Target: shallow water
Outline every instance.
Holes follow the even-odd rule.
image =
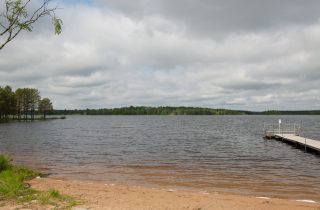
[[[38,122],[13,123],[0,125],[0,152],[12,155],[16,162],[28,165],[53,174],[52,176],[86,180],[152,186],[189,189],[199,191],[217,191],[293,199],[309,199],[320,201],[320,156],[305,152],[292,146],[276,141],[263,139],[263,123],[277,123],[279,116],[68,116],[66,120],[58,120]],[[281,116],[282,122],[301,123],[303,128],[302,135],[314,139],[320,139],[320,116]]]

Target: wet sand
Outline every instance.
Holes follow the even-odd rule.
[[[65,194],[70,195],[83,202],[80,206],[75,207],[74,209],[117,210],[139,210],[161,210],[165,209],[170,210],[188,209],[193,210],[213,210],[217,209],[222,210],[279,210],[320,210],[320,204],[280,199],[249,196],[234,195],[221,193],[214,193],[185,191],[170,189],[163,189],[149,188],[137,186],[130,186],[101,183],[96,183],[71,180],[61,180],[49,178],[39,178],[30,181],[31,186],[36,189],[43,190],[55,189]]]

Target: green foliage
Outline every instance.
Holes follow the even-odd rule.
[[[12,168],[11,160],[10,157],[4,155],[0,155],[0,172],[5,171],[3,170],[8,170]]]
[[[26,18],[28,15],[27,11],[23,4],[23,1],[21,0],[8,0],[5,2],[6,6],[7,14],[7,18],[10,23],[10,24],[17,25],[21,24],[21,17],[22,17]]]
[[[41,173],[37,172],[36,172],[33,170],[29,168],[21,166],[15,166],[12,168],[12,172],[13,170],[15,174],[21,177],[22,177],[23,181],[29,180],[35,178],[37,176],[43,175]]]
[[[29,25],[25,23],[20,23],[19,26],[22,30],[28,30],[26,31],[31,32],[32,31],[32,27]]]
[[[24,177],[22,175],[18,174],[16,174],[14,170],[6,170],[0,173],[0,198],[14,198],[19,196],[23,196],[29,193],[29,189],[24,185],[23,180]]]
[[[14,113],[15,111],[16,102],[15,98],[15,94],[12,90],[10,86],[6,86],[2,88],[0,85],[0,119],[3,118],[7,118],[8,116],[9,115]]]
[[[42,205],[43,204],[57,205],[57,203],[60,203],[60,209],[67,209],[77,205],[82,204],[71,197],[66,195],[62,195],[59,191],[52,189],[51,188],[48,192],[42,193],[39,197],[38,195],[38,199]],[[61,203],[63,204],[61,207]]]
[[[43,113],[43,109],[46,112],[51,111],[53,107],[51,101],[47,98],[41,100],[40,93],[37,89],[33,88],[18,88],[14,93],[10,86],[5,86],[3,89],[0,85],[0,122],[7,122],[10,115],[13,119],[16,115],[20,121],[21,118],[26,119],[30,116],[33,121],[35,114]],[[41,101],[45,102],[40,107],[40,103]]]
[[[266,115],[320,115],[320,110],[308,110],[292,111],[276,110],[271,110],[267,111],[261,112],[261,114]]]
[[[54,30],[55,28],[55,34],[59,34],[58,35],[62,32],[62,27],[63,23],[61,19],[59,19],[54,16],[52,20],[53,20]]]
[[[155,107],[137,106],[139,107],[129,106],[131,107],[126,107],[109,109],[105,108],[106,109],[96,109],[76,110],[78,109],[72,110],[54,110],[51,114],[58,115],[74,115],[72,114],[79,115],[320,115],[320,110],[300,111],[275,111],[257,112],[237,110],[219,109],[208,108],[194,107],[167,107],[169,106],[161,107]]]
[[[70,114],[76,114],[97,115],[225,115],[229,114],[238,115],[245,114],[243,111],[220,109],[203,108],[197,107],[147,107],[143,106],[135,107],[132,106],[128,107],[109,109],[97,109],[75,110],[53,110],[53,114],[63,115]]]
[[[52,189],[51,190],[50,189],[48,193],[50,197],[58,199],[64,198],[63,197],[60,193],[59,191]]]
[[[46,192],[37,191],[29,187],[29,185],[25,184],[24,181],[29,180],[41,174],[25,167],[16,166],[11,163],[11,159],[4,155],[0,155],[0,166],[2,170],[0,172],[0,200],[12,200],[18,202],[24,203],[26,202],[35,201],[41,204],[48,205],[52,205],[59,209],[67,209],[80,203],[76,201],[72,197],[60,194],[57,190],[52,189]]]
[[[5,0],[4,10],[2,14],[0,14],[0,50],[11,41],[22,31],[26,31],[31,32],[33,28],[33,26],[39,19],[43,17],[48,16],[52,17],[52,21],[54,28],[56,34],[60,34],[62,30],[62,24],[63,26],[62,20],[55,16],[56,7],[50,8],[49,3],[53,0],[43,0],[39,7],[32,10],[31,5],[29,8],[30,0]]]
[[[23,183],[25,180],[33,178],[39,174],[30,169],[23,167],[15,166],[10,162],[12,161],[9,157],[4,155],[0,155],[0,198],[4,199],[5,198],[12,198],[25,195],[31,192],[29,188]]]
[[[71,197],[66,195],[62,195],[59,191],[52,189],[49,190],[49,191],[39,194],[36,199],[42,204],[47,204],[57,206],[57,204],[60,204],[60,207],[62,209],[66,209],[76,205],[80,204],[80,202],[78,202]],[[61,203],[62,204],[64,205],[61,206]]]
[[[40,99],[39,106],[39,112],[43,113],[43,118],[46,119],[46,114],[48,111],[52,111],[53,110],[53,106],[51,101],[49,100],[51,99],[45,98],[41,100]]]

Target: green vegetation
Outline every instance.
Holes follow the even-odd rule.
[[[261,114],[266,115],[320,115],[320,110],[306,110],[292,111],[276,110],[271,110],[267,111],[261,112]]]
[[[143,106],[135,107],[131,106],[129,107],[118,108],[110,109],[97,109],[75,110],[54,110],[51,114],[62,115],[71,115],[75,114],[86,115],[241,115],[246,113],[242,111],[222,109],[220,109],[189,107],[148,107]]]
[[[10,86],[0,87],[0,122],[8,122],[10,119],[27,120],[30,118],[30,120],[35,120],[35,115],[39,114],[43,114],[45,119],[47,113],[53,110],[52,104],[49,98],[45,98],[41,100],[40,94],[38,90],[33,88],[19,88],[14,92]]]
[[[34,23],[38,21],[40,18],[48,16],[52,18],[52,22],[54,27],[55,34],[60,34],[62,30],[62,20],[55,16],[56,7],[52,8],[49,7],[49,3],[53,0],[43,0],[42,4],[37,8],[30,5],[31,0],[5,0],[3,5],[0,6],[5,10],[1,12],[3,12],[0,16],[0,50],[6,46],[10,42],[22,31],[26,31],[31,32],[33,28]]]
[[[7,170],[12,168],[12,165],[10,160],[9,157],[2,155],[0,155],[0,172],[3,171]]]
[[[78,204],[73,198],[61,194],[57,191],[52,189],[47,192],[43,192],[33,189],[27,184],[24,182],[40,175],[41,174],[33,171],[33,170],[23,167],[13,165],[10,158],[4,155],[0,155],[0,201],[12,201],[23,204],[32,202],[41,205],[50,205],[55,207],[59,209],[68,209]]]
[[[46,119],[46,115],[48,111],[49,112],[53,110],[53,106],[50,100],[51,99],[45,98],[41,100],[40,99],[39,106],[39,111],[43,113],[43,118]]]
[[[73,110],[53,110],[52,102],[47,98],[41,99],[39,91],[33,88],[18,88],[14,93],[9,85],[4,87],[0,87],[0,122],[7,122],[13,119],[16,120],[34,120],[36,115],[42,114],[44,119],[46,119],[47,114],[56,115],[320,115],[320,110],[292,111],[281,111],[273,110],[260,112],[256,112],[239,110],[219,109],[196,107],[186,107],[182,106],[178,107],[163,106],[159,107],[137,106],[124,107],[120,108],[113,108]],[[65,117],[61,117],[59,118],[50,118],[53,119],[65,119]]]
[[[52,114],[57,115],[320,115],[320,110],[292,111],[270,111],[258,112],[237,110],[221,109],[206,108],[196,107],[171,107],[167,106],[161,107],[155,107],[139,106],[135,107],[131,106],[130,107],[114,108],[106,109],[108,108],[101,109],[67,110],[56,110],[52,111]]]

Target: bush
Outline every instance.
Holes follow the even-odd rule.
[[[8,156],[2,155],[0,155],[0,172],[4,171],[5,170],[11,169],[12,167],[11,160]]]

